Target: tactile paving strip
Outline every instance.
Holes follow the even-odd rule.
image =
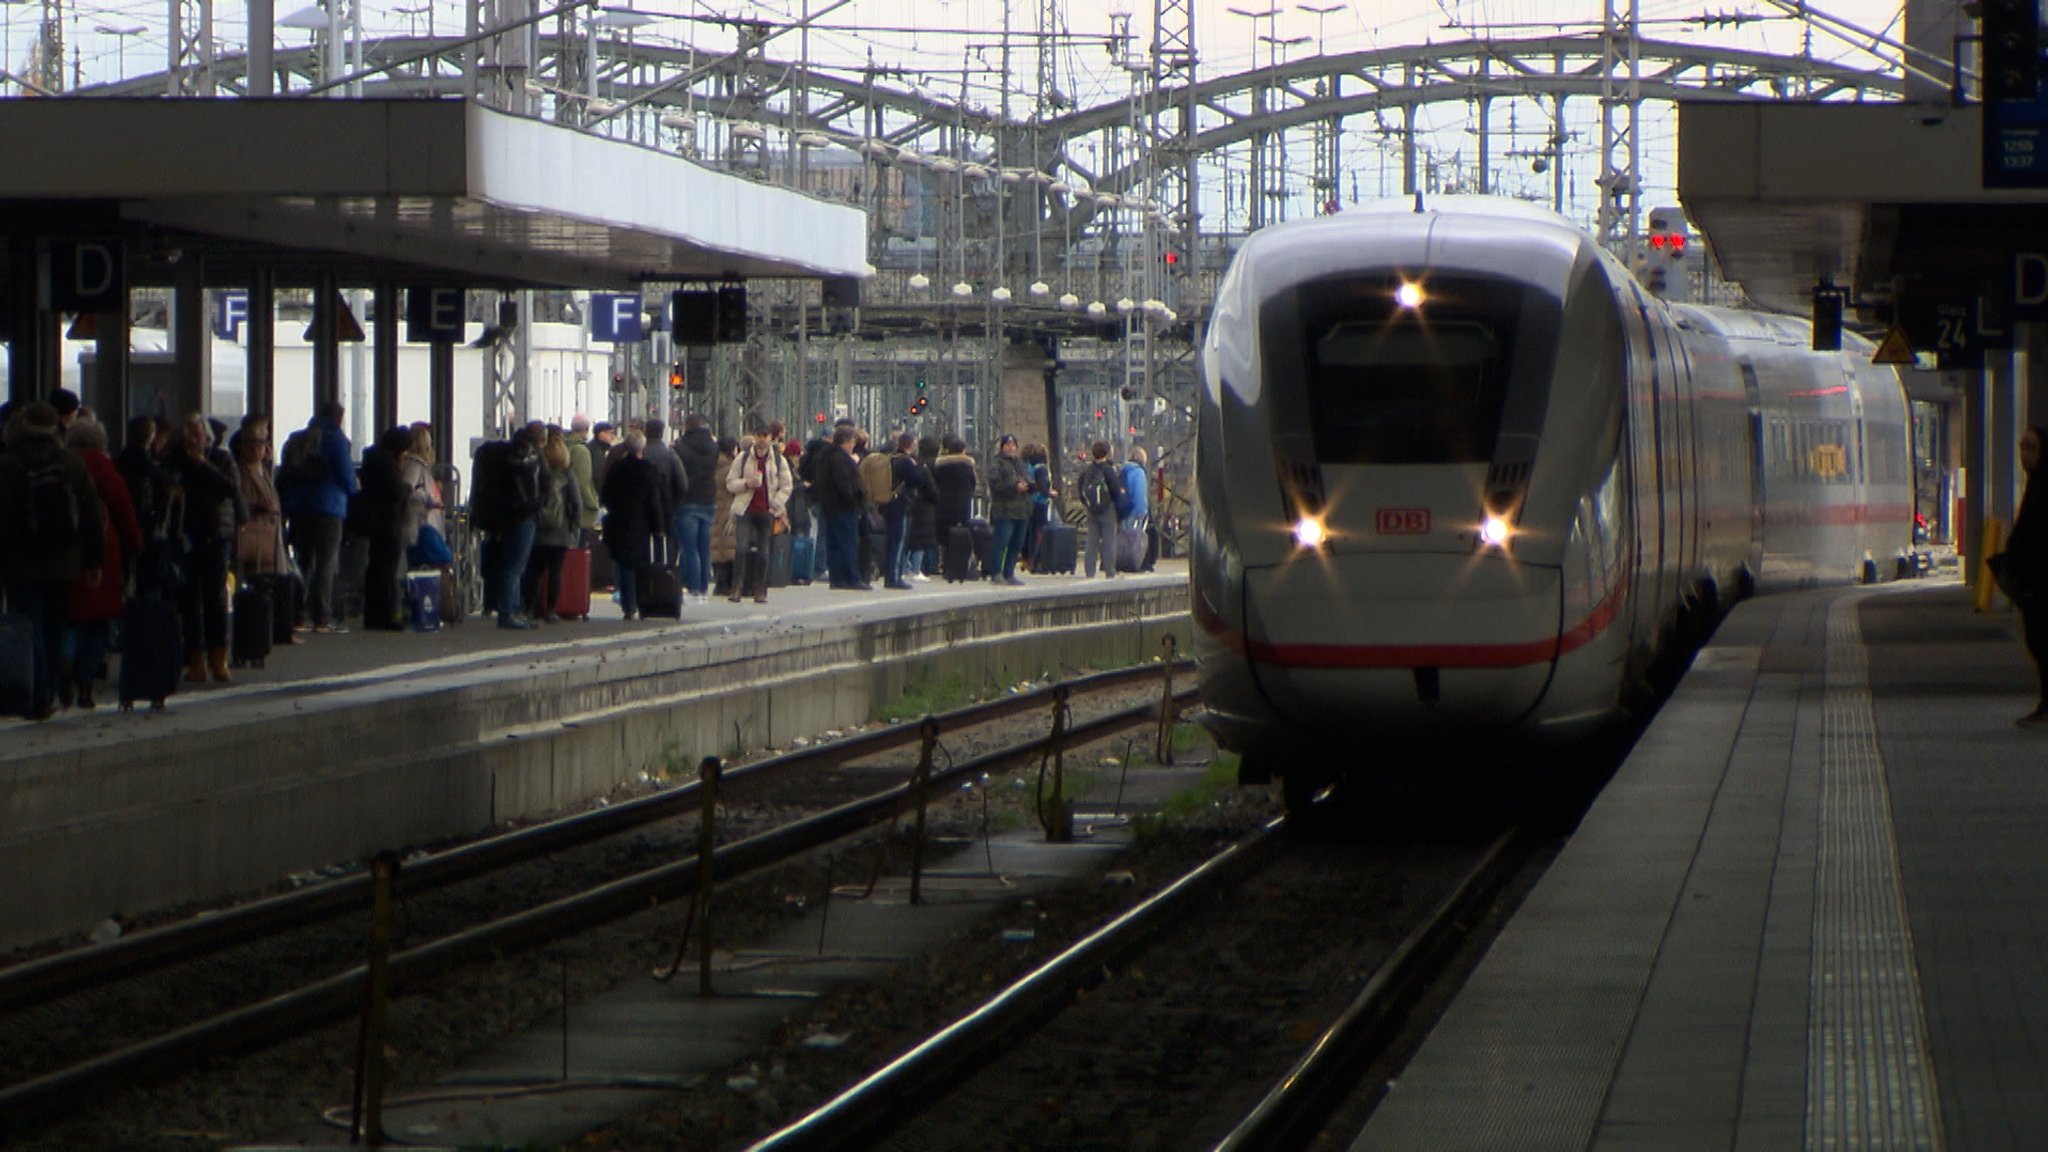
[[[1885,768],[1877,748],[1865,652],[1857,615],[1862,596],[1841,597],[1829,611],[1811,978],[1805,1146],[1809,1149],[1906,1149],[1936,1152],[1943,1147],[1941,1120],[1899,870]]]

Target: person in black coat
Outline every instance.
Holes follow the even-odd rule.
[[[639,587],[642,574],[651,563],[654,539],[665,533],[661,474],[645,459],[646,437],[640,430],[631,430],[624,439],[625,454],[608,467],[600,499],[606,510],[602,528],[603,539],[616,567],[616,585],[625,621],[639,618]]]
[[[353,517],[368,542],[368,558],[364,581],[364,625],[367,629],[396,631],[405,628],[403,588],[406,558],[405,513],[410,491],[403,479],[402,459],[412,440],[411,429],[403,426],[388,429],[363,455],[359,475],[358,506]]]
[[[2023,728],[2048,728],[2048,508],[2048,492],[2037,502],[2033,489],[2040,472],[2044,440],[2048,440],[2048,428],[2032,427],[2022,436],[2019,449],[2020,462],[2028,480],[2005,550],[2015,573],[2014,602],[2022,617],[2024,643],[2035,665],[2041,694],[2036,707],[2016,722]]]
[[[956,436],[946,439],[943,453],[936,458],[930,470],[937,494],[935,525],[935,534],[942,544],[951,528],[967,522],[973,498],[979,488],[980,480],[974,459],[967,455],[965,441]]]
[[[859,562],[859,526],[865,495],[853,453],[858,434],[850,426],[835,429],[831,444],[815,458],[812,494],[821,519],[832,589],[870,591],[872,586],[862,578]]]
[[[205,417],[197,414],[186,417],[172,452],[162,461],[169,492],[176,493],[183,509],[179,523],[188,545],[186,580],[179,593],[189,682],[198,683],[209,677],[224,684],[232,679],[228,669],[226,576],[238,522],[239,488],[231,460],[224,468],[213,449],[212,433]]]

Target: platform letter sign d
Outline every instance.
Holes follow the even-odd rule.
[[[120,310],[125,287],[120,241],[52,241],[49,252],[49,308],[59,312],[104,313]]]
[[[2048,313],[2048,254],[2016,250],[2013,259],[2012,292],[2011,297],[2014,317],[2026,319],[2037,319]]]

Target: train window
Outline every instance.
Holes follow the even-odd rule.
[[[1393,308],[1384,286],[1352,282],[1304,287],[1298,302],[1298,338],[1316,456],[1324,464],[1485,462],[1492,459],[1502,421],[1521,306],[1518,287],[1480,282],[1451,283],[1440,280],[1430,285],[1428,302],[1418,310]]]

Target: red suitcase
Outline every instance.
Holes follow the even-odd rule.
[[[591,605],[591,550],[586,547],[568,548],[563,564],[561,585],[554,590],[552,610],[556,616],[587,620]]]

